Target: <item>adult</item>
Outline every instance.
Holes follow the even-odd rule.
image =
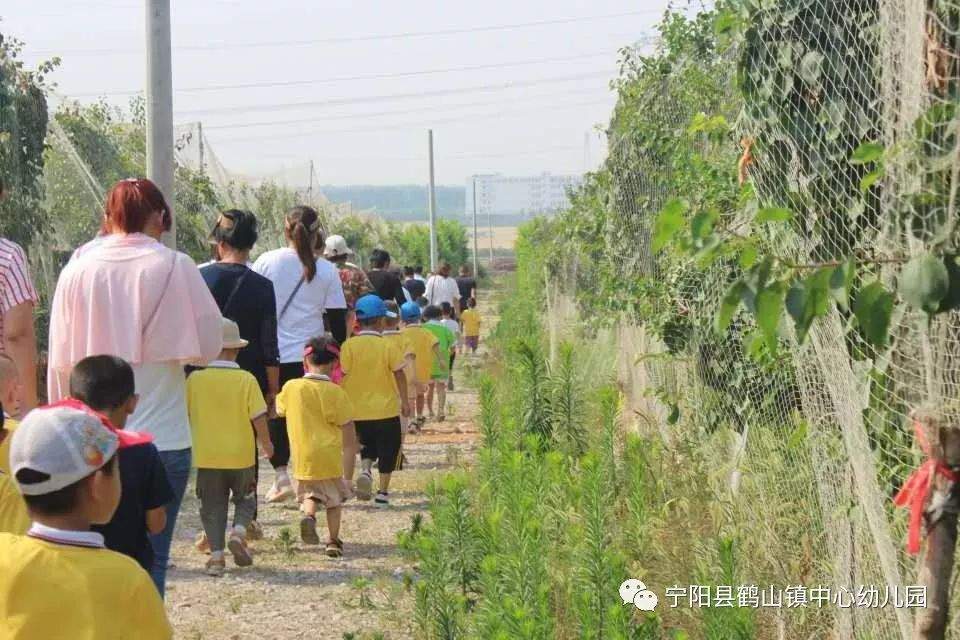
[[[289,246],[264,253],[254,263],[253,270],[273,282],[277,315],[277,324],[279,359],[279,386],[303,375],[303,347],[310,339],[325,334],[324,313],[327,308],[346,308],[344,293],[337,270],[331,262],[315,255],[315,249],[323,240],[320,217],[316,210],[307,206],[297,206],[289,211],[285,220],[284,233]],[[287,467],[289,463],[290,451],[285,418],[275,417],[268,422],[274,453],[270,460],[276,472],[275,482],[265,496],[268,502],[280,502],[292,496],[293,491]]]
[[[150,537],[154,550],[153,580],[163,595],[171,539],[191,468],[191,438],[186,405],[184,365],[204,364],[217,356],[221,347],[221,314],[196,265],[187,255],[171,250],[160,242],[162,233],[171,229],[173,216],[157,185],[146,179],[126,179],[115,184],[108,194],[100,237],[78,250],[60,275],[51,305],[48,382],[49,400],[53,402],[68,396],[70,371],[77,362],[90,355],[109,354],[121,357],[133,366],[139,401],[126,429],[152,433],[175,497],[167,506],[167,525],[163,532]]]
[[[412,299],[415,301],[424,295],[426,290],[426,285],[424,281],[416,278],[414,267],[405,267],[404,272],[404,279],[403,286],[409,293]]]
[[[331,334],[337,342],[342,344],[349,336],[352,332],[352,328],[348,328],[348,314],[349,310],[344,299],[344,303],[337,302],[332,306],[328,305],[324,311],[324,321],[327,333]],[[324,253],[326,248],[326,244],[322,234],[318,234],[317,239],[317,244],[314,248],[314,257],[326,259]]]
[[[369,260],[371,267],[366,273],[374,289],[374,293],[384,300],[393,300],[400,306],[407,302],[403,287],[399,277],[390,270],[391,262],[391,255],[383,249],[376,249],[372,252]]]
[[[249,268],[250,253],[258,238],[258,222],[253,212],[231,209],[221,213],[211,234],[211,242],[218,260],[200,267],[200,271],[223,316],[232,320],[238,325],[241,338],[247,341],[247,345],[237,354],[236,363],[255,377],[270,411],[279,392],[279,356],[277,338],[277,315],[273,283]],[[257,518],[257,510],[255,506],[253,518],[247,527],[247,538],[253,540],[263,536]],[[259,479],[257,457],[252,460],[255,471],[255,484]]]
[[[25,252],[19,245],[0,236],[0,353],[6,353],[15,363],[21,383],[17,407],[8,407],[7,411],[12,415],[24,415],[37,404],[37,351],[33,312],[38,297],[31,279]],[[5,195],[3,182],[0,180],[0,201]]]
[[[456,280],[451,277],[452,266],[448,263],[443,263],[436,274],[430,276],[426,284],[426,291],[425,296],[429,304],[440,307],[445,303],[450,304],[455,310],[457,307],[457,301],[460,295]]]
[[[456,279],[459,293],[459,314],[468,309],[469,300],[476,297],[476,279],[472,277],[470,268],[466,265],[462,265],[459,270],[459,275]]]
[[[358,266],[348,261],[349,257],[354,255],[354,251],[350,249],[344,237],[339,235],[331,235],[326,240],[324,252],[324,257],[332,263],[337,268],[343,291],[347,311],[344,334],[338,337],[337,332],[332,332],[335,339],[342,344],[348,336],[352,334],[355,323],[355,303],[361,297],[373,291],[373,286],[365,272]]]
[[[201,267],[200,271],[223,316],[237,322],[241,337],[249,343],[237,356],[236,363],[256,378],[268,404],[272,405],[274,399],[279,392],[279,357],[277,331],[277,313],[273,282],[248,267],[250,253],[258,238],[258,223],[254,213],[232,209],[222,212],[210,236],[220,260]]]
[[[423,274],[424,269],[422,265],[416,265],[414,268],[414,272],[413,277],[421,282],[426,283],[426,279]]]

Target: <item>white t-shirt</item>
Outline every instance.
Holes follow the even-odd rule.
[[[459,323],[455,320],[448,318],[442,320],[443,326],[447,327],[453,334],[453,335],[459,339],[460,329]]]
[[[311,282],[304,281],[295,295],[291,296],[303,276],[303,267],[295,251],[289,247],[263,253],[252,266],[253,270],[273,281],[278,319],[278,339],[280,363],[300,362],[303,357],[303,348],[307,341],[324,333],[323,314],[327,308],[347,308],[338,271],[333,264],[321,257],[316,260],[317,270],[316,275]],[[289,300],[289,306],[281,318],[281,312]]]
[[[452,305],[459,299],[459,289],[455,279],[450,277],[446,278],[440,275],[435,275],[430,277],[427,282],[425,295],[430,305],[440,306],[442,303],[446,302]]]
[[[154,443],[158,450],[167,451],[191,448],[191,434],[186,404],[186,382],[183,366],[176,363],[145,363],[132,366],[135,378],[135,389],[139,397],[137,408],[130,417],[125,428],[130,431],[151,433],[154,437]]]

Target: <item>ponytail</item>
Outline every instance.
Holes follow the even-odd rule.
[[[290,210],[286,218],[285,232],[289,241],[293,243],[294,248],[303,266],[303,277],[306,282],[311,282],[316,275],[316,258],[314,250],[322,240],[321,221],[318,212],[309,206],[297,206]]]

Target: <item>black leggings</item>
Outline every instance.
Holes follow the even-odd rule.
[[[268,420],[268,427],[270,438],[274,448],[274,454],[270,457],[270,462],[274,469],[287,466],[290,458],[290,445],[286,425],[286,418],[278,417]],[[291,363],[280,363],[279,368],[279,381],[281,389],[287,381],[302,377],[304,373],[301,361]]]
[[[455,352],[451,352],[449,360],[449,379],[453,380],[452,379],[452,376],[453,370],[456,354]]]

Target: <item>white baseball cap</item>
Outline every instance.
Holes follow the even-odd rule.
[[[19,471],[29,469],[45,475],[46,479],[32,483],[17,482],[22,494],[34,496],[52,493],[80,481],[105,465],[116,453],[118,449],[150,442],[153,438],[148,434],[118,430],[103,416],[77,400],[68,400],[30,411],[12,435],[9,458],[12,475],[15,479]]]
[[[226,349],[241,349],[247,346],[249,342],[241,337],[238,325],[233,321],[223,316],[222,321],[222,347]]]
[[[326,240],[325,245],[324,256],[329,258],[347,255],[353,255],[354,252],[349,248],[344,237],[340,235],[330,235]]]

